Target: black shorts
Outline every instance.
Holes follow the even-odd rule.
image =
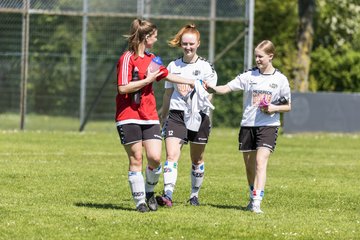
[[[165,139],[169,137],[175,137],[181,139],[185,144],[189,141],[195,143],[201,144],[205,144],[208,142],[208,138],[210,134],[211,126],[209,116],[201,112],[202,120],[199,130],[196,132],[187,129],[184,122],[184,112],[179,110],[170,110],[168,119],[166,121],[163,128],[163,135]]]
[[[243,152],[252,151],[254,151],[261,147],[265,147],[269,149],[272,153],[275,150],[276,142],[278,134],[278,127],[276,126],[265,126],[261,127],[241,127],[240,130],[238,140],[239,138],[239,150]]]
[[[162,140],[161,134],[160,131],[160,125],[158,124],[147,125],[131,124],[126,124],[117,126],[117,127],[121,143],[121,144],[125,145],[133,143],[140,141],[143,141],[153,139],[157,139]]]

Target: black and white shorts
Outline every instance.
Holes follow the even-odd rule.
[[[238,139],[239,141],[239,150],[243,152],[252,151],[254,151],[261,147],[263,147],[267,148],[272,152],[275,150],[276,142],[278,134],[278,128],[280,127],[274,126],[263,126],[261,127],[241,127],[240,130]]]
[[[187,129],[184,122],[184,112],[179,110],[170,110],[168,118],[165,123],[163,127],[163,135],[165,139],[171,137],[175,137],[181,139],[186,145],[190,140],[190,142],[200,144],[207,144],[210,133],[211,127],[209,116],[201,112],[202,120],[199,130],[196,132]]]
[[[160,125],[158,124],[147,125],[131,124],[126,124],[117,126],[117,127],[121,143],[121,144],[125,145],[130,144],[141,141],[147,141],[145,140],[155,139],[162,140],[160,129]]]

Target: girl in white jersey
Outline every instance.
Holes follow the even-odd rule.
[[[260,206],[264,193],[267,164],[271,153],[275,148],[278,131],[280,124],[280,112],[287,112],[291,110],[291,93],[288,80],[282,73],[273,67],[272,63],[275,53],[275,48],[272,42],[268,40],[264,40],[255,47],[256,67],[239,75],[234,79],[225,85],[220,86],[216,86],[206,82],[205,86],[210,93],[225,94],[234,91],[244,90],[243,114],[239,136],[239,149],[243,154],[248,182],[250,191],[250,202],[245,209],[258,213],[262,213]]]
[[[172,206],[173,193],[177,178],[177,169],[178,163],[181,153],[181,149],[184,143],[190,142],[190,153],[192,164],[190,176],[192,185],[189,201],[192,206],[199,206],[198,196],[204,177],[204,151],[207,144],[211,126],[209,116],[210,111],[209,107],[202,103],[197,104],[203,106],[199,115],[198,127],[194,128],[188,125],[186,114],[189,105],[186,99],[190,98],[194,101],[208,100],[211,96],[203,88],[200,83],[198,88],[195,87],[195,91],[185,84],[176,84],[165,81],[165,93],[163,98],[162,117],[164,123],[163,132],[165,138],[166,152],[166,161],[164,165],[164,194],[156,198],[159,205],[170,207]],[[200,45],[200,34],[195,25],[189,24],[180,29],[178,33],[169,42],[170,47],[180,47],[183,51],[183,56],[171,62],[168,66],[169,73],[190,79],[206,80],[210,84],[216,85],[217,81],[217,75],[213,67],[209,62],[197,55],[197,50]],[[198,96],[202,90],[207,96]],[[195,98],[193,94],[197,94]]]

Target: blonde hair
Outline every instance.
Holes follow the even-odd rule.
[[[146,39],[146,37],[150,36],[155,33],[156,29],[157,31],[157,26],[154,24],[146,20],[142,20],[137,18],[137,19],[133,20],[132,25],[131,23],[130,31],[129,35],[125,35],[123,36],[127,38],[128,44],[128,50],[131,51],[136,52],[134,53],[138,54],[139,45]]]
[[[275,47],[273,43],[269,40],[264,40],[258,44],[255,49],[258,49],[263,51],[268,55],[273,54],[271,55],[275,56]]]
[[[183,35],[187,33],[191,33],[196,35],[199,42],[200,40],[200,33],[196,27],[196,25],[194,24],[188,24],[186,25],[180,29],[174,37],[168,41],[169,46],[174,47],[181,47],[181,40]]]

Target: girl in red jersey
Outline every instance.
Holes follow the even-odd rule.
[[[159,70],[151,72],[148,67],[155,55],[146,51],[146,49],[150,49],[157,40],[157,27],[148,21],[136,19],[131,23],[130,33],[126,36],[128,40],[128,49],[120,58],[117,65],[117,86],[118,93],[116,97],[116,114],[115,118],[118,132],[122,143],[127,153],[129,161],[129,166],[128,179],[136,208],[140,212],[147,212],[148,208],[153,211],[157,211],[157,204],[154,194],[154,188],[158,181],[161,171],[161,154],[162,140],[160,132],[160,125],[156,108],[156,103],[152,83],[156,80],[158,81],[166,77],[169,81],[177,83],[183,83],[194,85],[194,80],[185,79],[168,73],[168,71],[165,67],[161,66]],[[142,155],[143,147],[144,147],[148,162],[146,169],[146,181],[144,184],[144,179],[142,173]]]

